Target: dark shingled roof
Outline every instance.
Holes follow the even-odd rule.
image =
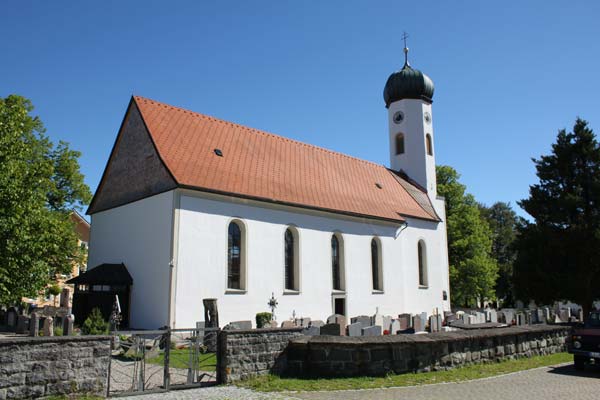
[[[106,264],[106,263],[97,266],[78,276],[67,281],[68,284],[122,284],[131,285],[133,284],[133,280],[126,267],[123,263],[119,264]]]

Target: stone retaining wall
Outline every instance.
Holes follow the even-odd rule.
[[[67,337],[47,337],[13,338],[0,339],[0,400],[11,399],[31,398],[74,393],[83,393],[94,394],[102,396],[106,395],[111,346],[111,336],[83,336],[79,337],[69,336]]]
[[[396,335],[372,337],[317,336],[296,338],[290,341],[287,351],[285,375],[300,377],[337,377],[360,376],[380,376],[390,373],[421,372],[448,369],[475,363],[483,363],[566,351],[565,341],[571,329],[563,326],[537,325],[525,327],[515,327],[469,331],[444,332],[421,335]]]
[[[230,383],[234,381],[271,373],[279,374],[286,370],[287,360],[286,348],[290,340],[302,336],[302,328],[276,328],[272,329],[238,330],[224,330],[219,332],[218,345],[218,353],[217,378],[219,383]]]

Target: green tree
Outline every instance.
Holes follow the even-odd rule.
[[[497,202],[490,206],[480,205],[480,211],[482,216],[489,225],[492,233],[492,256],[496,261],[498,265],[498,278],[496,282],[495,289],[497,297],[502,300],[504,305],[513,305],[515,300],[514,294],[513,273],[513,267],[516,257],[515,241],[517,237],[517,228],[519,220],[515,212],[511,207],[509,203],[501,202]]]
[[[73,265],[81,256],[70,215],[72,209],[79,209],[90,200],[91,194],[79,170],[78,159],[81,153],[71,150],[64,141],[55,146],[44,133],[43,124],[37,116],[32,116],[33,106],[29,100],[17,95],[0,98],[0,303],[18,303],[22,297],[35,297],[57,273],[68,273]]]
[[[578,118],[571,133],[560,129],[550,154],[534,160],[539,182],[530,186],[529,197],[518,203],[534,220],[524,221],[519,228],[519,239],[517,243],[518,256],[515,265],[515,286],[518,296],[524,300],[530,299],[544,303],[567,299],[582,305],[585,315],[591,309],[593,301],[600,296],[600,288],[597,284],[600,274],[600,147],[593,132],[585,121]]]
[[[492,243],[490,227],[481,216],[477,203],[472,195],[465,193],[466,187],[459,182],[460,175],[452,167],[439,165],[436,169],[438,194],[446,199],[446,219],[447,227],[451,293],[453,303],[465,306],[475,306],[476,302],[495,297],[494,287],[498,268],[496,262],[491,256]]]
[[[81,328],[82,335],[100,335],[107,334],[109,330],[109,324],[104,318],[99,308],[95,307],[91,312],[84,322]]]

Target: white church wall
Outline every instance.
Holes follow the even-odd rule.
[[[168,324],[169,294],[169,284],[173,199],[173,192],[170,191],[92,215],[91,231],[88,264],[92,268],[103,263],[124,263],[133,279],[130,310],[130,326],[134,328],[155,329]]]
[[[234,320],[253,320],[257,312],[268,311],[267,302],[273,292],[279,303],[276,313],[279,321],[289,319],[295,311],[297,317],[305,316],[314,319],[324,319],[333,312],[331,258],[331,234],[341,232],[345,264],[346,315],[374,314],[378,306],[380,313],[394,315],[404,312],[431,312],[437,307],[441,311],[450,307],[442,301],[442,291],[447,290],[447,260],[444,249],[443,225],[409,218],[407,227],[395,238],[400,225],[313,212],[291,207],[276,206],[227,197],[184,191],[180,200],[176,270],[174,317],[173,322],[176,327],[194,326],[196,321],[203,320],[202,298],[218,298],[220,326]],[[246,233],[247,286],[244,293],[231,294],[227,290],[227,231],[229,223],[234,217],[244,222]],[[299,235],[300,291],[296,294],[284,294],[284,232],[288,225],[295,225]],[[384,293],[373,293],[372,286],[370,242],[374,236],[379,236],[382,246],[383,278]],[[427,244],[429,285],[428,289],[418,289],[417,241],[423,238]]]

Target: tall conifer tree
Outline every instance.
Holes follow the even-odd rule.
[[[522,300],[532,299],[544,303],[560,300],[571,300],[581,305],[586,315],[600,294],[599,280],[600,276],[600,147],[593,132],[585,121],[578,118],[572,132],[560,131],[549,155],[542,156],[534,161],[539,182],[530,186],[530,197],[518,203],[533,219],[532,223],[525,221],[519,229],[518,254],[515,270],[515,282],[517,293]]]

